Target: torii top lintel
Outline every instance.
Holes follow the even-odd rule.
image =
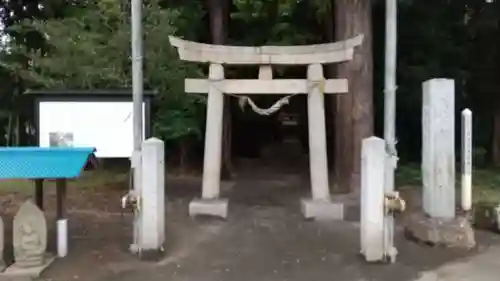
[[[298,65],[325,64],[342,62],[351,60],[353,56],[355,47],[362,44],[364,36],[360,35],[343,41],[331,43],[308,45],[284,46],[232,46],[207,44],[184,40],[173,36],[169,36],[171,45],[177,48],[180,59],[192,62],[243,65],[271,65],[275,64],[284,65]]]

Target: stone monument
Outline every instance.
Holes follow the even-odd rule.
[[[13,238],[14,262],[5,272],[6,275],[14,275],[35,277],[39,276],[41,272],[51,264],[54,258],[46,254],[47,240],[47,223],[44,214],[35,204],[28,200],[23,204],[14,218],[13,227]]]
[[[455,91],[454,81],[450,79],[433,79],[423,83],[422,135],[422,170],[423,192],[423,213],[412,215],[407,223],[407,234],[416,239],[427,243],[468,249],[475,246],[474,232],[468,218],[456,215],[455,172]]]

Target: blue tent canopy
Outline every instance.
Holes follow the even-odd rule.
[[[89,158],[95,152],[95,148],[56,147],[47,148],[37,147],[0,147],[0,179],[43,179],[72,178],[78,177],[81,171],[87,162]]]

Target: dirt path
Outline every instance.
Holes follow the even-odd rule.
[[[194,220],[198,232],[190,237],[180,237],[182,246],[168,258],[152,267],[127,270],[103,277],[98,281],[137,281],[141,280],[156,281],[248,281],[252,280],[271,281],[284,280],[291,281],[356,280],[405,281],[416,280],[421,272],[431,270],[449,262],[485,251],[491,246],[500,243],[499,237],[486,233],[478,233],[479,248],[473,252],[468,253],[424,246],[407,241],[399,228],[397,235],[397,241],[400,255],[397,263],[392,265],[368,265],[359,257],[359,224],[352,222],[322,222],[304,221],[298,207],[299,198],[308,194],[302,179],[288,175],[277,176],[283,180],[254,180],[244,175],[240,175],[240,179],[233,189],[225,193],[230,199],[230,218],[225,222],[218,221]]]
[[[495,246],[490,248],[487,252],[480,254],[476,256],[446,265],[434,270],[422,273],[421,277],[417,281],[467,281],[471,280],[476,281],[495,281],[499,279],[500,271],[500,246]]]
[[[111,275],[99,280],[134,281],[144,280],[153,281],[167,280],[174,281],[242,281],[259,280],[268,281],[285,280],[292,281],[315,280],[342,280],[349,281],[353,280],[408,281],[418,278],[420,272],[429,270],[468,255],[468,254],[439,249],[434,249],[408,242],[398,232],[398,244],[401,254],[397,263],[392,265],[368,265],[362,261],[358,254],[358,226],[348,222],[327,223],[305,222],[298,213],[291,213],[287,209],[280,207],[261,207],[233,206],[230,220],[224,223],[217,222],[205,223],[205,230],[209,228],[213,231],[209,237],[190,249],[190,253],[180,258],[159,264],[154,268],[125,271],[120,274]],[[487,235],[479,234],[481,243],[480,252],[488,249],[489,245],[499,243],[498,239],[492,239]]]
[[[94,281],[256,281],[305,281],[356,281],[360,280],[407,281],[418,279],[421,272],[430,272],[445,264],[485,252],[492,246],[500,245],[500,235],[477,232],[478,249],[468,253],[419,245],[404,239],[401,229],[397,230],[397,244],[400,254],[397,263],[390,265],[368,265],[359,257],[359,225],[356,221],[324,222],[305,221],[299,211],[299,199],[308,195],[307,174],[291,169],[280,174],[261,166],[260,169],[245,169],[247,173],[240,173],[235,186],[225,185],[223,195],[231,200],[228,221],[197,219],[191,219],[187,214],[189,200],[200,195],[200,181],[196,179],[169,179],[167,183],[167,233],[166,258],[156,263],[140,262],[126,251],[131,239],[131,214],[122,214],[119,208],[119,199],[124,191],[115,187],[104,187],[97,192],[86,193],[80,190],[70,190],[70,250],[68,258],[57,260],[43,275],[44,280],[65,281],[75,280]],[[1,199],[3,209],[12,214],[25,197],[20,195],[10,195]],[[51,207],[54,196],[49,193],[47,200],[47,212],[52,231],[55,224]],[[6,242],[10,240],[10,215],[5,215],[7,230]],[[55,239],[51,239],[50,248],[53,252]],[[50,237],[56,238],[52,232]]]

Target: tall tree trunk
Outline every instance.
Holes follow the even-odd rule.
[[[364,35],[363,44],[356,48],[353,60],[347,63],[340,64],[337,70],[337,76],[349,79],[349,95],[338,95],[336,105],[336,139],[335,172],[338,188],[345,191],[353,191],[360,188],[361,144],[363,139],[373,134],[373,72],[372,49],[371,0],[335,0],[335,33],[337,40],[345,40],[360,34]]]
[[[226,43],[227,39],[227,28],[229,8],[229,4],[228,0],[209,0],[210,26],[212,43],[221,45]],[[223,126],[222,161],[222,170],[221,174],[222,178],[228,179],[232,178],[233,173],[232,158],[232,122],[230,102],[230,98],[226,95],[224,99]]]
[[[499,37],[500,29],[496,29],[494,33],[496,40],[492,42],[491,37],[491,31],[486,34],[483,31],[482,37],[484,38],[481,43],[486,47],[486,50],[482,48],[483,52],[478,52],[483,55],[483,59],[487,60],[482,64],[479,62],[483,67],[482,75],[478,75],[482,81],[478,82],[484,85],[489,85],[489,91],[487,99],[494,102],[493,111],[493,125],[491,137],[492,137],[491,144],[492,142],[491,153],[491,161],[494,167],[500,167],[500,98],[497,89],[499,88],[500,84],[496,78],[497,74],[500,69],[498,62],[499,56],[497,51],[488,50],[488,48],[495,48],[498,50],[500,43]],[[496,12],[499,13],[500,6],[497,2]],[[500,20],[496,20],[496,25],[500,26]],[[496,56],[496,60],[492,59]],[[484,67],[489,66],[491,67]]]

